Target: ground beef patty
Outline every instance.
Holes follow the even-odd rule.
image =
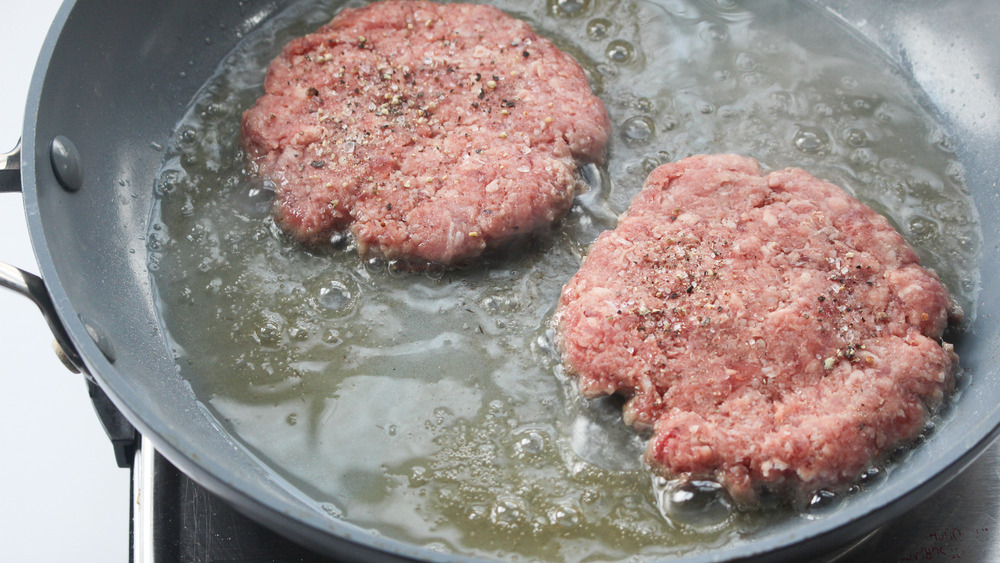
[[[380,2],[358,9],[346,9],[316,33],[291,41],[271,64],[265,82],[265,94],[243,117],[244,144],[256,170],[276,184],[275,218],[280,225],[304,243],[318,243],[350,227],[362,252],[415,263],[458,264],[490,248],[558,221],[570,207],[578,185],[577,164],[602,161],[610,127],[604,104],[593,94],[581,65],[523,23],[490,6],[405,0]]]
[[[855,479],[871,462],[921,431],[928,413],[952,387],[957,360],[951,345],[939,341],[951,315],[960,313],[935,275],[919,265],[918,257],[888,222],[839,188],[794,168],[763,175],[756,161],[732,155],[694,157],[656,168],[614,231],[603,232],[562,294],[555,321],[565,364],[586,397],[617,393],[627,396],[625,421],[655,430],[647,452],[648,461],[667,475],[717,479],[740,503],[753,503],[762,487],[784,494],[799,495]]]

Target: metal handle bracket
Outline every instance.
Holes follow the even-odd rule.
[[[40,277],[7,264],[0,262],[0,286],[10,289],[32,300],[39,308],[55,338],[56,343],[62,351],[61,358],[67,366],[74,369],[78,372],[87,373],[86,369],[81,357],[76,349],[57,314],[46,287],[43,281]]]
[[[21,141],[19,140],[17,145],[10,153],[0,153],[0,192],[21,192]]]
[[[60,359],[71,371],[87,373],[83,361],[69,337],[59,318],[43,281],[40,277],[7,264],[0,262],[0,286],[10,289],[31,299],[40,309],[55,338],[54,346]],[[21,139],[10,153],[0,153],[0,192],[21,192]]]

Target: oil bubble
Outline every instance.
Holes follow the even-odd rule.
[[[976,238],[965,234],[957,236],[956,241],[960,249],[970,255],[975,255],[979,249],[979,244]]]
[[[553,331],[550,329],[544,333],[537,336],[531,343],[531,349],[536,355],[551,356],[556,355],[556,349],[554,343],[554,338]]]
[[[553,16],[570,17],[579,17],[588,11],[590,7],[590,0],[549,0],[548,5],[549,11]]]
[[[943,190],[942,181],[934,174],[926,170],[918,168],[914,168],[909,171],[910,178],[908,178],[906,183],[911,194],[923,200],[934,200]]]
[[[343,341],[338,330],[332,329],[327,329],[322,336],[322,340],[329,345],[334,346],[341,344]]]
[[[582,492],[580,496],[580,501],[584,504],[588,505],[592,505],[596,503],[600,500],[602,495],[599,491],[592,488],[585,488]]]
[[[908,223],[908,227],[909,231],[914,237],[923,238],[929,237],[935,235],[938,231],[938,226],[936,222],[926,217],[920,216],[918,215],[911,218]]]
[[[282,328],[279,322],[274,319],[268,319],[257,328],[254,334],[255,339],[261,346],[276,346],[280,344],[282,332]]]
[[[497,501],[491,508],[490,515],[490,519],[493,524],[503,528],[515,527],[526,518],[527,510],[525,505],[521,498],[510,496],[505,496],[497,499]]]
[[[651,173],[654,170],[661,164],[658,159],[654,157],[646,157],[642,162],[643,171],[647,174]]]
[[[768,97],[768,106],[770,111],[776,115],[787,115],[791,114],[794,102],[792,94],[786,91],[784,90],[771,92]]]
[[[481,520],[486,517],[487,510],[484,506],[476,504],[469,507],[466,519],[471,522]]]
[[[793,139],[793,146],[802,153],[816,155],[826,153],[829,147],[829,135],[823,130],[816,127],[800,126],[797,131]]]
[[[833,505],[837,499],[837,495],[829,490],[822,489],[815,492],[808,502],[808,510],[819,510]]]
[[[635,55],[635,47],[630,43],[623,40],[617,40],[610,42],[606,50],[606,56],[613,62],[620,64],[626,64],[632,61]]]
[[[596,18],[587,23],[587,35],[591,40],[598,41],[603,40],[610,36],[613,25],[611,21],[603,18]]]
[[[736,55],[735,60],[736,67],[741,71],[748,72],[755,70],[757,67],[757,60],[749,53],[745,52],[741,52]]]
[[[537,430],[526,430],[514,436],[514,455],[519,459],[525,459],[537,456],[545,451],[548,440],[545,434]]]
[[[723,11],[733,11],[738,9],[738,4],[736,0],[715,0],[712,2],[718,10]]]
[[[196,209],[193,202],[189,197],[185,197],[185,201],[181,206],[179,210],[180,215],[184,217],[192,217],[195,213]]]
[[[957,161],[950,161],[946,168],[946,175],[951,180],[964,188],[965,180],[965,172],[963,166]]]
[[[860,97],[853,99],[850,105],[855,115],[864,116],[871,114],[874,109],[873,103],[870,100]]]
[[[864,148],[858,148],[850,153],[849,160],[853,166],[860,168],[874,168],[878,162],[878,158],[870,149]]]
[[[618,70],[615,66],[605,63],[601,63],[595,67],[600,74],[607,77],[612,78],[616,77],[618,74]]]
[[[718,115],[725,119],[736,119],[741,117],[741,113],[739,109],[735,107],[731,106],[724,106],[718,109]]]
[[[237,189],[237,202],[238,208],[242,210],[251,217],[261,217],[269,215],[274,198],[275,186],[270,180],[254,179],[249,181],[244,185]]]
[[[500,290],[498,290],[497,294],[489,296],[482,300],[481,305],[485,311],[494,316],[505,314],[509,314],[517,312],[520,308],[520,300],[516,294],[506,296],[499,294]]]
[[[655,133],[655,125],[651,118],[644,116],[635,116],[626,120],[622,126],[622,136],[626,143],[630,145],[635,145],[644,144],[650,141],[653,137]]]
[[[320,505],[323,511],[329,515],[336,518],[342,518],[343,514],[341,510],[334,505],[330,503],[321,503]]]
[[[229,106],[216,102],[214,102],[207,105],[205,108],[200,114],[203,119],[213,122],[221,121],[226,118],[231,114]]]
[[[945,153],[952,154],[956,151],[955,143],[953,138],[939,131],[931,136],[932,143],[940,150]]]
[[[168,236],[159,232],[151,232],[147,238],[146,246],[148,250],[156,252],[163,250],[164,248],[170,240]]]
[[[699,100],[695,105],[698,112],[704,115],[709,115],[714,113],[716,108],[714,104],[705,100]]]
[[[895,121],[895,108],[894,108],[888,104],[883,104],[877,108],[873,114],[873,116],[877,122],[883,125],[889,125]]]
[[[154,194],[158,196],[165,196],[171,194],[183,183],[186,178],[186,173],[181,170],[165,170],[158,177],[154,185]]]
[[[291,339],[301,342],[307,340],[309,336],[309,330],[302,326],[294,326],[289,328],[288,332]]]
[[[188,168],[196,168],[200,163],[207,168],[207,160],[204,164],[200,161],[198,154],[193,153],[186,153],[181,155],[180,159],[182,165]]]
[[[898,158],[887,157],[880,160],[879,165],[880,169],[887,174],[893,176],[899,176],[905,174],[908,169],[908,167],[901,162]]]
[[[582,178],[587,186],[588,192],[591,190],[599,190],[603,188],[604,184],[604,178],[600,169],[594,163],[590,163],[579,168],[579,170]]]
[[[568,528],[577,526],[581,523],[582,519],[580,512],[576,507],[565,503],[553,507],[548,513],[548,519],[551,524],[557,525]]]
[[[832,106],[826,103],[821,102],[813,105],[813,112],[815,116],[820,117],[830,117],[834,115],[834,110]]]
[[[714,481],[704,480],[667,480],[660,477],[654,477],[654,489],[657,494],[657,504],[664,517],[674,525],[704,531],[708,531],[725,525],[734,513],[733,505],[722,485]]]
[[[950,199],[933,204],[930,209],[933,211],[936,219],[941,222],[948,225],[965,225],[970,223],[972,215],[967,207],[962,201]],[[955,238],[955,242],[961,246],[960,241]]]
[[[198,132],[193,126],[187,126],[180,131],[177,137],[178,143],[182,146],[189,147],[195,144],[199,137]]]
[[[727,27],[723,25],[714,23],[704,26],[698,35],[707,43],[717,43],[715,44],[724,43],[729,40],[729,35]]]
[[[755,88],[759,86],[763,83],[763,78],[760,72],[748,72],[741,75],[741,80],[744,85],[751,88]]]
[[[408,478],[408,485],[412,488],[417,488],[426,485],[430,479],[429,471],[423,466],[418,465],[411,468]]]
[[[863,129],[851,127],[845,130],[844,133],[844,139],[847,144],[853,147],[864,147],[868,142],[868,134]]]
[[[318,294],[318,302],[325,308],[330,311],[342,313],[348,312],[353,308],[354,302],[354,296],[350,290],[344,283],[334,280],[321,287]]]
[[[976,289],[979,285],[978,280],[970,277],[963,277],[960,282],[962,289],[968,293],[970,293]],[[960,373],[959,377],[962,375]]]

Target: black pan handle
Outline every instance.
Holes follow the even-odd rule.
[[[21,144],[20,139],[17,145],[10,153],[0,153],[0,192],[21,192],[20,164]]]

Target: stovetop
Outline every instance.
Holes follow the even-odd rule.
[[[133,489],[132,535],[132,563],[197,562],[225,562],[259,563],[279,561],[285,563],[334,561],[312,552],[255,523],[197,484],[162,457],[144,440],[144,446],[137,449],[132,473]]]
[[[146,505],[135,502],[133,549],[135,563],[157,563],[169,561],[314,562],[335,561],[320,556],[255,523],[180,472],[146,443],[136,454],[137,463],[133,470],[134,497],[146,499]],[[876,530],[863,539],[807,563],[852,563],[930,561],[1000,561],[1000,444],[995,444],[954,481],[910,512]]]

